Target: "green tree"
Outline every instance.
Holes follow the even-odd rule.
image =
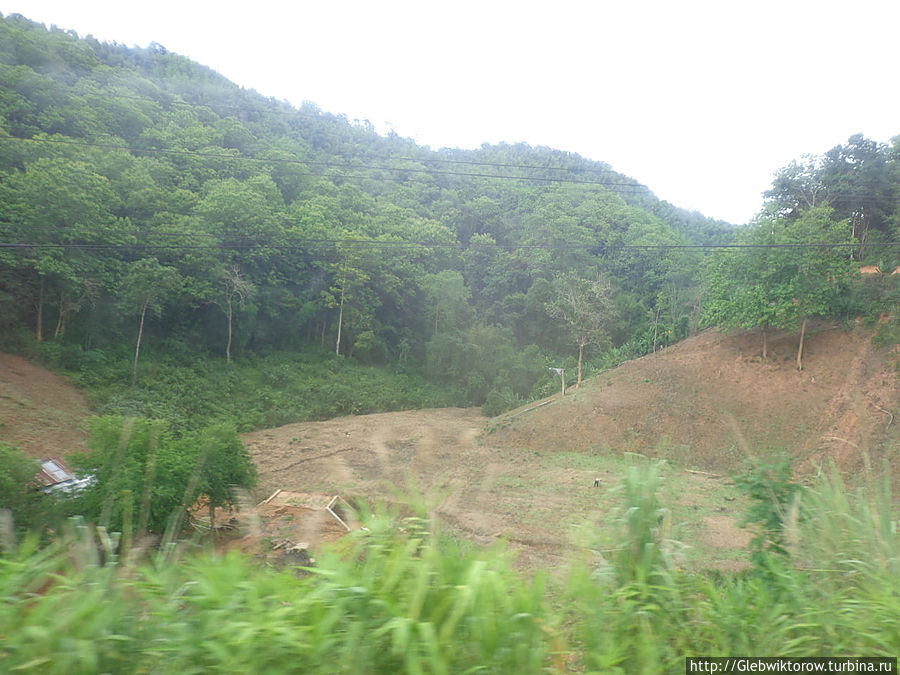
[[[6,233],[15,243],[35,245],[24,249],[16,264],[32,271],[38,279],[35,324],[35,339],[43,341],[44,308],[49,296],[57,299],[57,321],[54,336],[58,337],[65,332],[68,319],[98,293],[96,289],[111,286],[117,260],[102,250],[86,250],[95,245],[125,244],[131,240],[125,233],[127,225],[113,215],[117,199],[106,178],[94,172],[88,163],[56,158],[39,158],[27,165],[25,171],[13,173],[2,187],[10,221]]]
[[[211,301],[218,306],[226,316],[227,326],[227,335],[225,351],[227,364],[231,364],[231,352],[233,337],[234,314],[235,308],[244,309],[248,300],[252,297],[256,290],[254,285],[241,271],[237,263],[220,272],[219,285],[220,294]]]
[[[211,528],[215,528],[215,509],[234,503],[235,488],[249,488],[255,486],[257,474],[249,454],[240,439],[234,426],[229,423],[220,423],[208,427],[202,430],[197,439],[202,465],[198,487],[199,492],[208,498],[209,515]]]
[[[95,480],[78,499],[81,513],[100,524],[119,532],[133,532],[132,515],[140,495],[138,529],[161,533],[173,523],[181,523],[185,512],[205,494],[214,508],[231,502],[230,486],[249,487],[255,483],[255,467],[231,424],[216,424],[177,439],[165,421],[107,416],[92,419],[87,453],[70,457],[80,474],[93,476]]]
[[[133,387],[137,380],[138,365],[147,312],[158,315],[161,311],[167,296],[178,288],[180,280],[177,270],[160,264],[155,258],[143,258],[128,265],[122,284],[122,298],[131,312],[137,309],[140,316],[133,363],[131,383]]]
[[[334,353],[340,356],[345,327],[345,315],[352,313],[351,319],[358,334],[372,327],[372,316],[376,300],[369,288],[370,275],[366,267],[366,249],[358,242],[363,238],[358,235],[345,232],[336,248],[338,261],[334,266],[333,284],[322,295],[327,307],[338,309],[337,327]]]
[[[860,243],[859,259],[865,258],[866,246],[872,234],[883,237],[888,227],[888,214],[896,209],[897,195],[897,183],[890,180],[888,160],[888,147],[867,139],[861,133],[850,137],[846,144],[837,146],[825,153],[821,174],[821,179],[827,191],[828,203],[834,210],[837,216],[849,220],[852,236]]]
[[[741,242],[745,247],[724,252],[711,260],[706,270],[705,324],[718,326],[725,330],[763,328],[763,358],[767,357],[767,332],[769,328],[792,331],[800,329],[797,357],[798,369],[802,369],[802,357],[807,321],[812,317],[833,317],[840,307],[839,301],[854,272],[846,245],[852,242],[850,228],[846,223],[833,220],[831,210],[825,206],[804,211],[795,221],[774,217],[763,218],[750,228]]]
[[[47,517],[52,498],[42,493],[36,477],[41,468],[39,463],[17,448],[0,442],[0,509],[7,509],[11,514],[16,529],[20,531],[32,529],[41,529],[47,525]],[[4,543],[0,536],[0,549]],[[0,523],[0,529],[4,524]]]
[[[547,312],[551,317],[563,320],[568,330],[571,339],[578,348],[578,356],[577,387],[582,381],[583,358],[585,349],[590,346],[599,347],[606,345],[609,341],[608,324],[610,320],[612,298],[613,294],[610,282],[598,274],[597,278],[586,279],[571,275],[556,277],[554,282],[555,298],[546,305]]]
[[[468,323],[470,319],[471,309],[469,303],[471,294],[461,273],[455,270],[445,270],[435,274],[431,274],[426,277],[424,283],[426,298],[426,312],[433,326],[432,335],[437,334],[441,330],[452,333],[457,331]]]

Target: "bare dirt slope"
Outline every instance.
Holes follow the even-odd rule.
[[[564,563],[577,547],[573,547],[582,526],[609,522],[619,502],[614,488],[629,465],[646,461],[638,456],[613,453],[605,456],[494,445],[479,409],[440,409],[346,417],[323,422],[300,423],[248,434],[243,437],[260,471],[260,495],[281,488],[326,494],[340,494],[352,500],[403,502],[409,498],[422,500],[443,525],[460,536],[483,546],[504,540],[528,569]],[[664,500],[673,511],[678,530],[673,536],[699,544],[689,556],[702,566],[731,567],[745,550],[749,535],[735,526],[742,504],[724,478],[672,469],[668,469]]]
[[[489,421],[475,409],[441,409],[346,417],[323,422],[295,424],[245,435],[245,441],[259,469],[262,495],[279,488],[394,502],[410,492],[420,494],[447,528],[481,545],[505,539],[529,567],[560,563],[569,555],[580,524],[608,524],[618,503],[614,487],[630,465],[652,456],[670,459],[662,502],[673,512],[671,536],[691,545],[683,554],[690,564],[727,568],[741,565],[749,534],[735,526],[745,506],[726,476],[747,457],[780,447],[794,454],[804,472],[833,457],[846,472],[861,471],[866,459],[877,462],[892,413],[899,405],[896,368],[862,330],[848,332],[828,324],[812,330],[805,352],[805,371],[796,371],[796,336],[770,336],[769,359],[762,361],[758,334],[726,336],[711,330],[655,355],[629,362],[586,383],[581,389],[534,410],[531,405]]]
[[[399,502],[411,493],[421,494],[446,527],[481,545],[505,539],[530,567],[564,561],[580,524],[608,524],[619,502],[614,488],[629,466],[652,456],[670,459],[662,501],[672,511],[671,537],[692,545],[684,554],[690,563],[726,568],[740,564],[748,534],[734,526],[744,508],[727,475],[747,457],[780,447],[795,455],[804,474],[833,459],[850,476],[879,471],[884,459],[892,462],[895,486],[900,478],[900,393],[896,367],[886,351],[873,346],[866,331],[822,325],[810,331],[802,373],[795,366],[796,335],[772,335],[768,360],[760,359],[760,335],[705,332],[657,354],[629,362],[585,383],[582,388],[530,411],[528,406],[495,419],[483,418],[477,409],[440,409],[340,418],[324,422],[302,423],[244,435],[261,475],[260,500],[277,489]],[[18,445],[34,457],[61,456],[85,446],[84,424],[90,412],[81,393],[66,380],[15,356],[0,355],[0,441]],[[291,514],[276,514],[285,524]]]
[[[84,424],[91,412],[82,393],[66,379],[31,363],[21,357],[0,353],[0,441],[18,447],[34,458],[62,457],[74,451],[84,450],[86,439]]]
[[[885,350],[875,347],[865,329],[846,331],[832,323],[813,327],[804,350],[804,369],[798,372],[795,359],[798,337],[794,334],[770,335],[768,359],[761,359],[761,336],[757,333],[724,335],[712,329],[651,356],[628,362],[591,381],[563,400],[517,417],[506,416],[495,442],[514,447],[550,448],[563,446],[581,452],[635,451],[675,459],[684,465],[711,471],[729,471],[748,456],[764,455],[775,448],[795,456],[798,467],[804,474],[833,459],[844,472],[858,473],[868,461],[883,460],[882,442],[900,405],[896,363]]]

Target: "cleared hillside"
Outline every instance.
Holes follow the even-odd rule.
[[[619,502],[615,487],[627,467],[649,456],[669,459],[662,501],[671,512],[671,537],[689,545],[681,554],[686,564],[727,569],[743,565],[749,534],[736,526],[746,505],[728,477],[749,456],[762,456],[782,448],[794,454],[804,474],[833,458],[849,473],[862,476],[867,456],[876,468],[896,444],[896,426],[889,423],[898,403],[897,376],[888,354],[874,346],[863,330],[848,332],[830,325],[817,328],[810,334],[805,371],[797,372],[793,359],[797,338],[787,335],[770,338],[770,360],[760,360],[758,335],[725,336],[711,330],[660,353],[629,362],[540,407],[528,406],[495,419],[484,419],[476,409],[440,409],[339,418],[324,422],[296,424],[244,435],[259,470],[262,492],[281,489],[345,495],[350,498],[397,500],[399,494],[420,493],[446,526],[481,545],[506,540],[527,567],[562,562],[574,549],[570,546],[582,523],[603,527],[613,518]],[[302,524],[289,523],[283,536],[302,531]]]
[[[452,408],[344,417],[257,431],[243,437],[260,471],[260,499],[277,489],[372,500],[400,501],[410,494],[420,493],[445,525],[480,545],[505,539],[527,566],[565,561],[580,523],[608,524],[619,501],[614,487],[627,467],[649,456],[669,459],[663,501],[671,511],[671,536],[692,546],[682,553],[687,563],[728,569],[743,564],[748,534],[736,526],[745,506],[728,477],[747,458],[783,448],[797,458],[797,468],[806,475],[833,458],[851,479],[866,478],[866,462],[879,473],[884,459],[893,460],[900,444],[896,415],[900,402],[894,356],[872,344],[868,331],[822,324],[810,332],[803,373],[794,366],[795,335],[772,335],[769,360],[761,361],[759,335],[706,332],[656,354],[629,362],[586,382],[582,388],[534,409],[534,404],[490,420],[477,409]],[[63,454],[84,446],[83,424],[90,412],[80,392],[63,379],[16,356],[0,356],[0,440],[20,446],[34,457]],[[314,540],[301,522],[290,522],[281,536]]]
[[[802,472],[809,472],[833,458],[845,472],[856,473],[864,468],[867,452],[872,463],[886,458],[883,441],[897,440],[896,427],[892,422],[900,403],[896,363],[892,355],[872,344],[870,332],[860,328],[848,332],[832,322],[812,328],[805,347],[803,372],[796,369],[797,334],[777,333],[769,338],[769,355],[764,362],[761,357],[761,336],[756,333],[723,334],[712,329],[653,355],[628,362],[592,380],[562,400],[518,416],[515,411],[505,416],[491,442],[510,447],[554,448],[593,453],[631,451],[672,459],[684,465],[711,471],[729,471],[749,456],[764,456],[772,450],[789,452]]]
[[[18,447],[34,458],[61,457],[72,452],[85,449],[86,439],[84,424],[91,412],[81,391],[67,380],[18,356],[0,353],[0,441]]]

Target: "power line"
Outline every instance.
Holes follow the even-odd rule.
[[[353,164],[291,158],[266,158],[194,151],[156,148],[137,148],[110,143],[87,142],[42,138],[22,138],[7,136],[0,140],[67,145],[71,146],[108,149],[147,154],[184,156],[237,161],[250,161],[262,163],[293,164],[312,167],[335,168],[351,171],[358,170],[389,171],[433,175],[515,180],[554,183],[576,184],[618,188],[617,192],[627,191],[636,192],[649,192],[649,187],[635,182],[594,181],[557,177],[521,176],[498,174],[450,171],[434,169],[363,164]],[[545,168],[521,164],[521,168],[542,170]],[[412,159],[408,161],[429,161]],[[507,165],[512,168],[517,165]]]
[[[122,244],[63,242],[0,242],[0,248],[11,249],[64,249],[87,250],[218,250],[238,252],[266,249],[273,250],[294,250],[338,246],[360,249],[379,249],[383,248],[404,249],[456,248],[461,250],[472,249],[534,250],[587,250],[596,252],[674,250],[765,249],[813,249],[870,247],[877,248],[900,247],[900,241],[867,243],[862,245],[858,242],[827,243],[823,242],[787,244],[608,244],[598,243],[593,245],[575,244],[554,244],[538,243],[524,244],[480,243],[464,245],[459,242],[424,241],[420,242],[347,239],[318,239],[300,239],[278,244],[260,242],[208,244],[161,244],[139,243]],[[241,237],[225,237],[233,240]],[[209,234],[202,236],[217,236]]]

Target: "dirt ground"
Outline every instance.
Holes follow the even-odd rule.
[[[423,499],[440,522],[460,536],[483,545],[505,540],[527,568],[562,564],[580,547],[571,545],[587,532],[609,531],[619,505],[615,487],[629,466],[655,457],[669,461],[662,505],[672,510],[685,564],[731,570],[744,564],[750,534],[737,526],[744,507],[728,477],[746,458],[766,456],[773,449],[783,449],[795,456],[800,476],[808,476],[833,459],[846,474],[856,475],[890,457],[884,439],[898,402],[897,370],[884,351],[876,349],[862,330],[848,332],[832,324],[812,328],[806,345],[804,371],[795,369],[796,336],[770,335],[768,359],[762,361],[760,334],[724,335],[710,330],[659,353],[621,365],[540,408],[531,405],[490,420],[475,409],[426,410],[339,418],[324,422],[295,424],[248,434],[243,437],[259,469],[263,493],[279,488],[342,494],[352,499],[397,501],[413,496]]]
[[[885,350],[874,347],[866,330],[846,331],[834,323],[811,326],[804,351],[804,369],[796,370],[797,334],[770,334],[767,360],[761,358],[762,339],[760,332],[725,335],[711,329],[656,354],[626,363],[586,383],[580,390],[551,405],[520,416],[508,415],[499,422],[498,442],[509,446],[552,448],[564,440],[569,449],[584,452],[636,451],[675,460],[684,466],[716,472],[731,471],[749,457],[764,456],[776,448],[794,456],[797,468],[805,476],[834,460],[842,470],[852,475],[895,458],[884,455],[885,438],[897,432],[892,423],[900,401],[896,363]]]
[[[524,569],[562,566],[586,546],[604,545],[598,533],[609,530],[620,502],[616,490],[620,476],[630,465],[646,463],[646,459],[636,455],[586,456],[494,446],[484,428],[489,421],[476,409],[443,409],[345,417],[324,422],[302,423],[248,434],[243,437],[260,473],[261,494],[281,486],[324,494],[340,493],[352,501],[399,503],[412,499],[424,503],[439,525],[480,546],[503,542],[516,556]],[[678,518],[697,523],[697,527],[682,528],[672,536],[690,536],[698,546],[687,557],[701,567],[731,568],[746,548],[747,533],[736,526],[740,505],[726,477],[670,469],[665,477],[677,492]],[[699,524],[706,517],[714,517],[716,526],[709,537]],[[676,503],[671,490],[662,498]]]
[[[85,450],[87,437],[83,425],[91,413],[83,394],[67,380],[20,357],[7,354],[0,354],[0,441],[18,447],[34,458],[63,457],[71,452]]]

